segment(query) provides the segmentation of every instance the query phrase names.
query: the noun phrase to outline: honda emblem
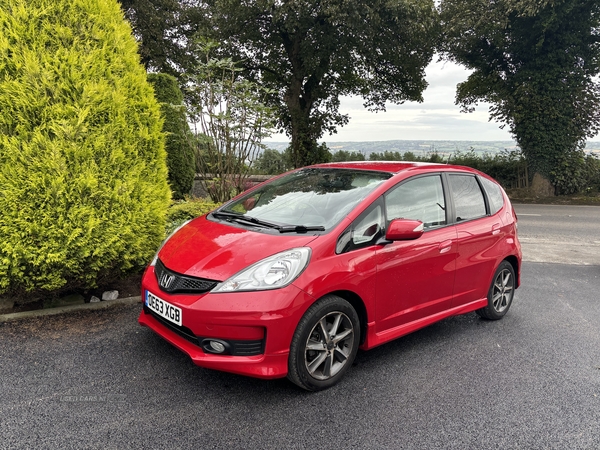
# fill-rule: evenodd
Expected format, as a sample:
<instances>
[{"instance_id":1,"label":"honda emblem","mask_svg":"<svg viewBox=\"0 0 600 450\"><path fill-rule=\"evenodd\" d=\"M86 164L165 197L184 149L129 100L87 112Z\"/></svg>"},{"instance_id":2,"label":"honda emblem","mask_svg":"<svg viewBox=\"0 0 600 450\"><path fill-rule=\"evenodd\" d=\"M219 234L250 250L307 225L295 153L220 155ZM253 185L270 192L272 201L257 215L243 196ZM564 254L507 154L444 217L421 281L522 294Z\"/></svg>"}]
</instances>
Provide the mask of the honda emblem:
<instances>
[{"instance_id":1,"label":"honda emblem","mask_svg":"<svg viewBox=\"0 0 600 450\"><path fill-rule=\"evenodd\" d=\"M172 284L175 279L175 276L167 273L163 273L159 279L159 283L161 287L168 290Z\"/></svg>"}]
</instances>

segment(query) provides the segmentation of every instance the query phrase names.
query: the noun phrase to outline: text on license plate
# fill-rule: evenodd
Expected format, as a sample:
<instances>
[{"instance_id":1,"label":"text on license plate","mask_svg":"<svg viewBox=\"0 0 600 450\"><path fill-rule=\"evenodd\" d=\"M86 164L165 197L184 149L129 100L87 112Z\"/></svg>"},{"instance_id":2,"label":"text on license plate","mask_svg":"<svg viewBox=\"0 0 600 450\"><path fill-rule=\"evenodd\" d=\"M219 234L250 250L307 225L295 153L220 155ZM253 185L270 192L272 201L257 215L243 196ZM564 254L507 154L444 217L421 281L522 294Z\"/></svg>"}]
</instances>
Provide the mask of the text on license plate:
<instances>
[{"instance_id":1,"label":"text on license plate","mask_svg":"<svg viewBox=\"0 0 600 450\"><path fill-rule=\"evenodd\" d=\"M145 303L147 307L157 314L166 319L180 326L182 325L182 310L179 308L161 299L148 291L146 291L146 296Z\"/></svg>"}]
</instances>

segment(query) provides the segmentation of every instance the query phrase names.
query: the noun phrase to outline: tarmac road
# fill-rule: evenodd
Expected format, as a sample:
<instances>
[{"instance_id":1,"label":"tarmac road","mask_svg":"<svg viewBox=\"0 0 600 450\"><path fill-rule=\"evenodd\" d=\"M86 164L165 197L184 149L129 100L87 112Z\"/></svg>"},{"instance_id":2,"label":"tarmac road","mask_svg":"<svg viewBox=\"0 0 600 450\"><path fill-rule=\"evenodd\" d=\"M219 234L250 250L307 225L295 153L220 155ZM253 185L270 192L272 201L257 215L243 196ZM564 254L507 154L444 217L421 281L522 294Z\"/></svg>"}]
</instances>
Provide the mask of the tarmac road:
<instances>
[{"instance_id":1,"label":"tarmac road","mask_svg":"<svg viewBox=\"0 0 600 450\"><path fill-rule=\"evenodd\" d=\"M519 236L523 249L524 259L528 261L591 265L600 265L600 206L528 205L514 204L518 218Z\"/></svg>"},{"instance_id":2,"label":"tarmac road","mask_svg":"<svg viewBox=\"0 0 600 450\"><path fill-rule=\"evenodd\" d=\"M371 351L359 353L356 364L340 384L324 392L306 393L285 380L264 381L197 368L186 356L135 322L141 305L0 323L0 448L109 448L280 449L288 448L447 449L600 449L600 265L532 261L533 245L526 244L521 287L506 318L495 322L481 320L474 313L451 318ZM536 215L548 212L518 207L520 232L524 238L546 235L535 230ZM582 236L578 226L572 239L566 234L566 243ZM557 225L548 229L570 229Z\"/></svg>"}]
</instances>

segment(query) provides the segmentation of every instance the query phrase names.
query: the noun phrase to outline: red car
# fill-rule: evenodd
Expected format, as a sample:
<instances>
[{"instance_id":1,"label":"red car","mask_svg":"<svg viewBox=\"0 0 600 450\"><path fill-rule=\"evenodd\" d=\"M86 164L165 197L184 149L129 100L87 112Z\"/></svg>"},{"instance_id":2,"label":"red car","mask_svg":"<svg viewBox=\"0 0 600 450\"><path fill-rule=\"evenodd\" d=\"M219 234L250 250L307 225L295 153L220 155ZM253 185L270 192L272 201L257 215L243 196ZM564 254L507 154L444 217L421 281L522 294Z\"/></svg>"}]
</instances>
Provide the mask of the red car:
<instances>
[{"instance_id":1,"label":"red car","mask_svg":"<svg viewBox=\"0 0 600 450\"><path fill-rule=\"evenodd\" d=\"M286 377L306 390L321 390L336 384L351 366L359 348L367 350L453 315L475 312L485 319L499 319L507 313L520 280L521 250L517 235L517 219L512 205L501 187L487 175L466 167L424 163L390 162L325 163L288 172L241 194L213 212L186 223L165 241L143 276L142 287L144 306L138 321L190 356L198 366L262 378Z\"/></svg>"}]
</instances>

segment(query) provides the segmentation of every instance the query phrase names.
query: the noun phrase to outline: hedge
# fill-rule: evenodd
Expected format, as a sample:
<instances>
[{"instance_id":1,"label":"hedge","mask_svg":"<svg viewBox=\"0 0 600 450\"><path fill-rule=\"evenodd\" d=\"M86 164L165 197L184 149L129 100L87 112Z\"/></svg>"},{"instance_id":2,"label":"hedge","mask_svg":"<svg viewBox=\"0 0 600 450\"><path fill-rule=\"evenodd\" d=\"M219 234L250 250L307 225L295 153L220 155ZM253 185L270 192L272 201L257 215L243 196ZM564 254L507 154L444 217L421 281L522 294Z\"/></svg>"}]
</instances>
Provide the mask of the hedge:
<instances>
[{"instance_id":1,"label":"hedge","mask_svg":"<svg viewBox=\"0 0 600 450\"><path fill-rule=\"evenodd\" d=\"M160 110L139 60L135 41L116 0L0 0L0 294L9 294L86 289L141 268L148 262L164 237L165 217L170 200Z\"/></svg>"},{"instance_id":2,"label":"hedge","mask_svg":"<svg viewBox=\"0 0 600 450\"><path fill-rule=\"evenodd\" d=\"M192 144L195 140L187 122L185 108L183 104L183 95L175 77L162 73L148 74L148 80L153 85L156 97L160 104L164 122L163 130L166 134L165 148L167 152L168 179L174 199L183 199L192 190L195 174L195 152Z\"/></svg>"}]
</instances>

